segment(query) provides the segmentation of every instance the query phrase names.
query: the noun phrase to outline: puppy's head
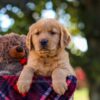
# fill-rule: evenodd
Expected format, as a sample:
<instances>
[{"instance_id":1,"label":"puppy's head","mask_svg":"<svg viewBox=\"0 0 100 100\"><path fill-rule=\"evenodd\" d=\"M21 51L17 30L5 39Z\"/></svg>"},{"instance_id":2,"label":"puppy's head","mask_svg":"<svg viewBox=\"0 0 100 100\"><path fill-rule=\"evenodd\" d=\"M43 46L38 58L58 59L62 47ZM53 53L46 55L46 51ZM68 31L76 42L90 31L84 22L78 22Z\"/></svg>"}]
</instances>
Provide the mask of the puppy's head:
<instances>
[{"instance_id":1,"label":"puppy's head","mask_svg":"<svg viewBox=\"0 0 100 100\"><path fill-rule=\"evenodd\" d=\"M59 23L54 19L42 19L40 20L31 26L30 25L28 36L27 34L26 44L29 49L29 50L44 51L48 51L59 50L57 49L62 48L64 49L67 44L68 46L68 44L70 41L70 36L68 31Z\"/></svg>"}]
</instances>

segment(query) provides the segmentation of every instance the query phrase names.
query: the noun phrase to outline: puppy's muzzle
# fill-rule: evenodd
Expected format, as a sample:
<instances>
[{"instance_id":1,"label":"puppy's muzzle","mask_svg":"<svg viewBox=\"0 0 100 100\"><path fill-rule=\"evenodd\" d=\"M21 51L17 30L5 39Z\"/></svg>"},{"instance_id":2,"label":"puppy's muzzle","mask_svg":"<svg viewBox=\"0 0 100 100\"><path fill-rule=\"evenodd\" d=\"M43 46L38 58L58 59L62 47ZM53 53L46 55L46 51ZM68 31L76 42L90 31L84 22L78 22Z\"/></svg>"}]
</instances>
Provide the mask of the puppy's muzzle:
<instances>
[{"instance_id":1,"label":"puppy's muzzle","mask_svg":"<svg viewBox=\"0 0 100 100\"><path fill-rule=\"evenodd\" d=\"M42 48L46 48L48 44L48 40L46 39L42 39L40 42Z\"/></svg>"}]
</instances>

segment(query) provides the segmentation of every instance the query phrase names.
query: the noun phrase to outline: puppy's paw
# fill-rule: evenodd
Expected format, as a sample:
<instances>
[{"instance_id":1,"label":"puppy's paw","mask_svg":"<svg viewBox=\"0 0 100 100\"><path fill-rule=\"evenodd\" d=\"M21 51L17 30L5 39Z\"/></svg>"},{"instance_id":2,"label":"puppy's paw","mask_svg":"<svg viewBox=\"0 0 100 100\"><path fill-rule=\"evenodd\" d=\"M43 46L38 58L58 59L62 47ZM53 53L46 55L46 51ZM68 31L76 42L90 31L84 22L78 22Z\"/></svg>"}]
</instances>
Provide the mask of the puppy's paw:
<instances>
[{"instance_id":1,"label":"puppy's paw","mask_svg":"<svg viewBox=\"0 0 100 100\"><path fill-rule=\"evenodd\" d=\"M68 88L67 83L66 85L66 81L54 80L53 79L53 83L51 84L53 84L53 88L56 93L60 95L63 95Z\"/></svg>"},{"instance_id":2,"label":"puppy's paw","mask_svg":"<svg viewBox=\"0 0 100 100\"><path fill-rule=\"evenodd\" d=\"M23 80L19 79L17 83L17 86L19 93L23 94L28 92L30 88L31 84L31 81L27 80Z\"/></svg>"}]
</instances>

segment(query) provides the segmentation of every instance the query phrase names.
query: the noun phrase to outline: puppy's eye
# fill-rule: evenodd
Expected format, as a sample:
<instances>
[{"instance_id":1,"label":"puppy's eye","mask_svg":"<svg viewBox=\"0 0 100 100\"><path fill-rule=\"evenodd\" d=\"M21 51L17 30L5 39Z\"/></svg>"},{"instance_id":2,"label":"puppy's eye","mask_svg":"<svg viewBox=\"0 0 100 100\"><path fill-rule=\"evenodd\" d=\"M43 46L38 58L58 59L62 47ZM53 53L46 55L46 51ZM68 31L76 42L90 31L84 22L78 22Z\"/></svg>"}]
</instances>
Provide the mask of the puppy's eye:
<instances>
[{"instance_id":1,"label":"puppy's eye","mask_svg":"<svg viewBox=\"0 0 100 100\"><path fill-rule=\"evenodd\" d=\"M41 32L36 32L35 35L39 35L40 33Z\"/></svg>"},{"instance_id":2,"label":"puppy's eye","mask_svg":"<svg viewBox=\"0 0 100 100\"><path fill-rule=\"evenodd\" d=\"M55 35L57 33L52 31L50 33L51 35Z\"/></svg>"}]
</instances>

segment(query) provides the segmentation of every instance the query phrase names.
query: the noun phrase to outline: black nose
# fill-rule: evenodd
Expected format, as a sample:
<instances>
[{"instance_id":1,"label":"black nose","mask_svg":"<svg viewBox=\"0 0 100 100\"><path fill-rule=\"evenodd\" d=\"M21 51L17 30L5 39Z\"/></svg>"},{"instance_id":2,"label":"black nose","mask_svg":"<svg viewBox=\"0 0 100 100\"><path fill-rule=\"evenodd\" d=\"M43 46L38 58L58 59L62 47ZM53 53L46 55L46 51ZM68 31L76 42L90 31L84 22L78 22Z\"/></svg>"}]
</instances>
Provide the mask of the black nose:
<instances>
[{"instance_id":1,"label":"black nose","mask_svg":"<svg viewBox=\"0 0 100 100\"><path fill-rule=\"evenodd\" d=\"M40 41L41 45L43 46L47 46L48 42L48 40L46 39L44 39Z\"/></svg>"},{"instance_id":2,"label":"black nose","mask_svg":"<svg viewBox=\"0 0 100 100\"><path fill-rule=\"evenodd\" d=\"M17 52L23 52L23 48L20 46L19 45L16 49Z\"/></svg>"}]
</instances>

